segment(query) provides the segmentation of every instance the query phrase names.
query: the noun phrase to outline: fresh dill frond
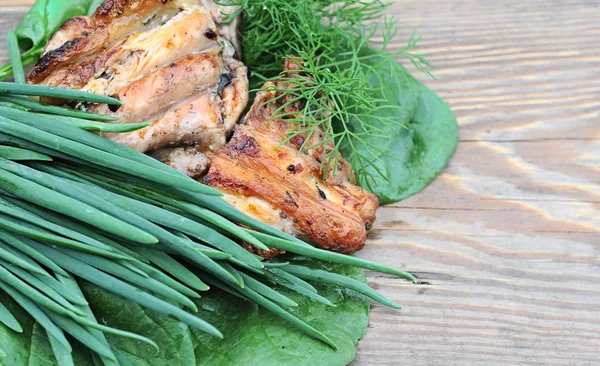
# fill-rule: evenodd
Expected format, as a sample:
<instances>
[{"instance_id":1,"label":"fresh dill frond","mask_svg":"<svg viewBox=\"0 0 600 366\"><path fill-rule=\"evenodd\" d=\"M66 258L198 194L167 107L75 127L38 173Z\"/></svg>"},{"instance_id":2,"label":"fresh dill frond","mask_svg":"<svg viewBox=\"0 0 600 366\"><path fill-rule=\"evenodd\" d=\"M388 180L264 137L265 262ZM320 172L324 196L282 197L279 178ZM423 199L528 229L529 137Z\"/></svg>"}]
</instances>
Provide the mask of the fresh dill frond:
<instances>
[{"instance_id":1,"label":"fresh dill frond","mask_svg":"<svg viewBox=\"0 0 600 366\"><path fill-rule=\"evenodd\" d=\"M372 174L373 161L386 152L381 147L370 145L365 136L385 138L389 128L405 128L405 121L396 118L402 107L383 98L380 90L387 82L381 79L379 84L373 82L382 71L389 76L395 77L408 72L396 61L400 56L408 59L416 68L429 75L429 64L423 55L411 52L419 40L413 34L405 47L395 52L388 52L388 47L398 31L397 21L383 16L390 4L379 0L232 0L220 4L240 6L243 17L243 60L251 74L251 88L257 91L266 80L281 81L292 86L278 91L280 95L285 96L286 103L278 109L273 118L281 118L291 123L287 142L298 135L304 135L307 142L315 132L323 132L324 140L317 145L303 146L304 151L332 143L333 148L327 150L321 166L322 171L336 171L341 153L351 164L358 181L369 187L367 174ZM285 107L301 100L304 107L297 115L284 115ZM298 71L281 71L284 60L296 63Z\"/></svg>"}]
</instances>

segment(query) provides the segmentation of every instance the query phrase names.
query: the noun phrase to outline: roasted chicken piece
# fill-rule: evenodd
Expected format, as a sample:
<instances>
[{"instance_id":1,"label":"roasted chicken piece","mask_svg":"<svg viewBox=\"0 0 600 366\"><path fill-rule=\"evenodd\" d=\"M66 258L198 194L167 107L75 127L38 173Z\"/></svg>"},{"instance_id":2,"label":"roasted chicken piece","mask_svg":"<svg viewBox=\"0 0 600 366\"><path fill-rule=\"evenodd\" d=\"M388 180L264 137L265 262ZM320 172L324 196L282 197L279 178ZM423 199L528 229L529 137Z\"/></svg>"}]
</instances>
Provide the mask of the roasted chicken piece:
<instances>
[{"instance_id":1,"label":"roasted chicken piece","mask_svg":"<svg viewBox=\"0 0 600 366\"><path fill-rule=\"evenodd\" d=\"M209 171L202 181L207 184L224 192L226 200L245 213L289 233L306 235L322 248L337 252L352 253L364 247L367 232L373 224L378 203L377 197L353 184L353 178L349 164L340 157L340 163L336 171L321 172L321 162L334 145L331 141L305 152L300 151L306 136L298 135L287 144L281 145L286 139L290 128L290 123L278 118L273 118L276 109L287 101L274 90L291 87L283 83L274 84L269 82L264 85L263 91L273 87L273 91L259 92L249 113L245 116L243 124L236 126L231 141L214 153L208 155L211 162ZM313 146L323 139L323 134L318 131L310 137L307 146ZM302 101L287 106L286 113L302 110ZM287 63L288 70L293 66Z\"/></svg>"},{"instance_id":2,"label":"roasted chicken piece","mask_svg":"<svg viewBox=\"0 0 600 366\"><path fill-rule=\"evenodd\" d=\"M79 103L75 107L96 113L119 117L118 123L149 121L152 125L141 130L122 134L104 134L109 138L143 152L182 147L177 153L176 167L191 166L185 172L193 176L199 173L198 164L181 164L183 147L194 146L194 155L221 147L246 106L248 98L247 68L238 60L240 53L236 22L222 25L226 12L236 11L235 7L222 8L210 0L106 0L91 17L76 17L66 22L51 38L41 58L28 75L28 82L38 84L75 89L113 96L123 102L122 106ZM168 160L172 162L175 152L170 150ZM59 100L44 100L53 103L63 103ZM165 151L156 154L160 157L166 157ZM205 160L196 155L195 161Z\"/></svg>"},{"instance_id":3,"label":"roasted chicken piece","mask_svg":"<svg viewBox=\"0 0 600 366\"><path fill-rule=\"evenodd\" d=\"M248 96L247 69L238 59L241 54L238 30L240 18L224 25L225 14L235 12L236 8L219 6L212 0L106 0L91 17L76 17L66 22L51 38L41 58L28 75L29 83L84 90L112 96L122 101L122 106L79 103L71 106L92 112L119 117L118 123L149 121L152 125L137 131L120 134L104 134L110 139L144 152L169 165L224 192L226 199L245 213L290 233L308 236L323 248L339 252L352 253L362 248L374 219L378 202L376 197L354 185L350 167L342 158L336 171L322 172L320 163L332 147L331 142L305 152L299 152L307 136L297 135L290 143L280 146L287 137L290 123L273 117L273 113L286 99L277 97L275 91L259 93L243 124L237 125L232 140L226 144L227 138L246 107ZM323 136L317 133L310 136L307 147L322 141ZM286 112L297 112L302 109L299 102L287 107ZM260 252L263 257L270 257L279 251ZM49 103L64 103L60 100L45 99ZM277 88L288 88L292 86L280 83ZM286 65L291 71L293 62Z\"/></svg>"}]
</instances>

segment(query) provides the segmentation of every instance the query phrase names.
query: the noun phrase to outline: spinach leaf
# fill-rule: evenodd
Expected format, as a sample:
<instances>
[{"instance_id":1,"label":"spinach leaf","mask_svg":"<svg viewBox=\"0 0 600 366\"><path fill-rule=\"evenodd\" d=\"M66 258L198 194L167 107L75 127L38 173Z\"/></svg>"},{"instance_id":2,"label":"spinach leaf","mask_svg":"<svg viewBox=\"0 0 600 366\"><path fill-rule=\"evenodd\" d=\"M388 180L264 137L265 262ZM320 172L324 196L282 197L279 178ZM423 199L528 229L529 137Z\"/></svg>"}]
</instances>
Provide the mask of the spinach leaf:
<instances>
[{"instance_id":1,"label":"spinach leaf","mask_svg":"<svg viewBox=\"0 0 600 366\"><path fill-rule=\"evenodd\" d=\"M381 191L384 203L396 202L419 192L423 189L443 171L454 152L458 141L458 127L456 118L451 110L435 93L425 86L421 86L421 92L417 109L406 130L390 148L391 155L400 159L401 163L389 156L385 156L383 162L393 167L389 177L393 185L383 185Z\"/></svg>"},{"instance_id":2,"label":"spinach leaf","mask_svg":"<svg viewBox=\"0 0 600 366\"><path fill-rule=\"evenodd\" d=\"M208 320L224 333L225 340L219 340L192 329L198 365L246 365L258 364L262 366L273 365L301 365L314 364L345 365L352 361L356 355L356 345L366 331L368 321L369 299L352 291L328 285L313 283L321 295L329 299L336 307L328 306L279 287L278 291L300 304L297 308L286 309L328 335L339 348L337 352L326 345L305 335L280 318L250 302L246 301L214 289L196 302L199 306L199 316ZM363 270L353 267L309 260L302 257L295 257L294 263L314 268L330 270L366 282Z\"/></svg>"},{"instance_id":3,"label":"spinach leaf","mask_svg":"<svg viewBox=\"0 0 600 366\"><path fill-rule=\"evenodd\" d=\"M102 1L96 0L72 0L68 1L58 0L37 0L30 10L19 24L15 30L20 46L26 50L22 55L23 66L27 66L36 62L47 42L56 30L67 20L75 16L90 14L95 10ZM3 80L13 72L9 63L0 68L0 80Z\"/></svg>"},{"instance_id":4,"label":"spinach leaf","mask_svg":"<svg viewBox=\"0 0 600 366\"><path fill-rule=\"evenodd\" d=\"M364 117L362 122L375 127L379 132L360 135L361 143L351 145L347 142L343 142L340 150L345 158L352 162L356 172L358 184L376 194L382 204L397 202L419 192L441 173L447 164L456 147L458 139L458 128L455 116L446 104L434 93L411 76L408 71L394 61L385 67L378 66L371 74L369 86L376 90L374 97L380 100L377 108L371 111L369 116ZM381 123L380 117L389 117L390 113L397 115L397 124ZM356 164L357 156L369 156L369 164ZM361 125L358 121L352 121L351 126L356 132L363 132Z\"/></svg>"},{"instance_id":5,"label":"spinach leaf","mask_svg":"<svg viewBox=\"0 0 600 366\"><path fill-rule=\"evenodd\" d=\"M0 290L0 301L15 317L23 327L23 333L18 333L8 328L4 325L0 323L0 365L13 366L47 365L50 366L57 365L56 360L45 330L32 318L7 294ZM86 348L82 346L77 342L71 339L70 342L73 349L73 358L76 365L91 365L92 361L89 353Z\"/></svg>"},{"instance_id":6,"label":"spinach leaf","mask_svg":"<svg viewBox=\"0 0 600 366\"><path fill-rule=\"evenodd\" d=\"M57 0L38 0L33 6L20 23L15 30L15 32L20 42L21 47L28 49L33 48L43 48L54 32L69 18L87 13L91 0L78 0L66 2Z\"/></svg>"}]
</instances>

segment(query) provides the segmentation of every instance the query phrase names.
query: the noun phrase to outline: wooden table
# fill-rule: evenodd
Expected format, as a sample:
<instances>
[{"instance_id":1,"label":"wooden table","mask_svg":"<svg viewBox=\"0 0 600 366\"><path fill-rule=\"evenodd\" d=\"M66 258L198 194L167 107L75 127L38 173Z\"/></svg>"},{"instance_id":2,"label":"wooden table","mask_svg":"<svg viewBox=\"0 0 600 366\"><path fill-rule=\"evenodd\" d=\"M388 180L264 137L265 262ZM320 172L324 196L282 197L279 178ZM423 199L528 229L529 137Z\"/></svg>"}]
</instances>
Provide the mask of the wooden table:
<instances>
[{"instance_id":1,"label":"wooden table","mask_svg":"<svg viewBox=\"0 0 600 366\"><path fill-rule=\"evenodd\" d=\"M400 18L403 31L397 38L399 48L414 28L423 38L417 51L430 54L437 80L426 82L448 102L457 115L461 127L459 148L446 171L423 192L398 204L381 208L367 248L359 256L414 271L424 283L415 286L384 275L369 274L369 284L406 307L401 313L374 304L368 333L359 346L359 354L354 364L434 365L499 364L550 364L585 365L600 364L600 4L597 0L541 1L430 0L424 1L396 1L391 12ZM15 26L32 0L1 0L0 21L1 34Z\"/></svg>"}]
</instances>

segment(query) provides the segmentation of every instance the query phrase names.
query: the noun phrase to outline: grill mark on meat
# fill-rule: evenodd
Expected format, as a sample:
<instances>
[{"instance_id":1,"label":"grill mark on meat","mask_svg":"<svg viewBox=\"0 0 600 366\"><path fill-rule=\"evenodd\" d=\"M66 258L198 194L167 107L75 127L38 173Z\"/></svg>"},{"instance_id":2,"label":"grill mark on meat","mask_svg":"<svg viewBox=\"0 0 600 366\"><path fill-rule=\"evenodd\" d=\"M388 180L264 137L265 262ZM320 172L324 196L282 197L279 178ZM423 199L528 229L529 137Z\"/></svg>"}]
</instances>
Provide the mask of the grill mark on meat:
<instances>
[{"instance_id":1,"label":"grill mark on meat","mask_svg":"<svg viewBox=\"0 0 600 366\"><path fill-rule=\"evenodd\" d=\"M67 20L61 27L61 31L57 31L45 46L43 54L45 54L62 46L66 41L83 36L87 36L91 29L89 26L87 17L78 16Z\"/></svg>"},{"instance_id":2,"label":"grill mark on meat","mask_svg":"<svg viewBox=\"0 0 600 366\"><path fill-rule=\"evenodd\" d=\"M206 37L211 40L216 40L217 38L217 34L214 30L210 29L207 29L204 34L205 34Z\"/></svg>"},{"instance_id":3,"label":"grill mark on meat","mask_svg":"<svg viewBox=\"0 0 600 366\"><path fill-rule=\"evenodd\" d=\"M235 144L226 145L230 147L228 154L230 157L234 158L242 154L246 155L250 157L258 157L260 154L260 149L257 144L255 138L244 135L237 138Z\"/></svg>"},{"instance_id":4,"label":"grill mark on meat","mask_svg":"<svg viewBox=\"0 0 600 366\"><path fill-rule=\"evenodd\" d=\"M68 59L77 52L83 41L83 38L76 38L66 42L56 49L42 55L36 66L32 69L28 76L28 79L38 79L42 75L46 73L57 64Z\"/></svg>"},{"instance_id":5,"label":"grill mark on meat","mask_svg":"<svg viewBox=\"0 0 600 366\"><path fill-rule=\"evenodd\" d=\"M119 16L123 14L125 6L128 2L127 0L105 0L97 9L95 13L100 16L109 16L107 15ZM165 2L162 3L165 4Z\"/></svg>"},{"instance_id":6,"label":"grill mark on meat","mask_svg":"<svg viewBox=\"0 0 600 366\"><path fill-rule=\"evenodd\" d=\"M230 85L231 85L233 78L233 74L229 73L224 73L220 75L220 77L219 82L217 88L217 92L220 97L222 97L222 95L224 88Z\"/></svg>"},{"instance_id":7,"label":"grill mark on meat","mask_svg":"<svg viewBox=\"0 0 600 366\"><path fill-rule=\"evenodd\" d=\"M299 206L298 204L287 190L286 192L285 192L288 198L283 201L286 203L291 203L297 207L295 208L299 208Z\"/></svg>"},{"instance_id":8,"label":"grill mark on meat","mask_svg":"<svg viewBox=\"0 0 600 366\"><path fill-rule=\"evenodd\" d=\"M327 197L324 191L320 189L321 188L317 186L316 188L317 188L319 196L325 200L327 200Z\"/></svg>"},{"instance_id":9,"label":"grill mark on meat","mask_svg":"<svg viewBox=\"0 0 600 366\"><path fill-rule=\"evenodd\" d=\"M120 109L121 105L115 104L107 104L108 107L111 112L116 112ZM112 95L111 97L116 99L120 98L116 95Z\"/></svg>"},{"instance_id":10,"label":"grill mark on meat","mask_svg":"<svg viewBox=\"0 0 600 366\"><path fill-rule=\"evenodd\" d=\"M300 150L302 147L305 141L304 137L300 135L296 135L298 136L294 136L290 141L293 146L298 150Z\"/></svg>"}]
</instances>

